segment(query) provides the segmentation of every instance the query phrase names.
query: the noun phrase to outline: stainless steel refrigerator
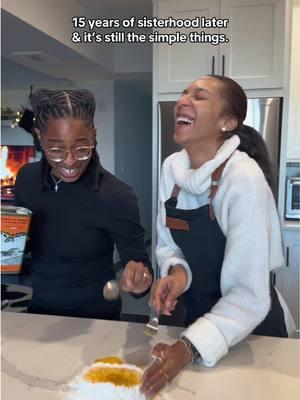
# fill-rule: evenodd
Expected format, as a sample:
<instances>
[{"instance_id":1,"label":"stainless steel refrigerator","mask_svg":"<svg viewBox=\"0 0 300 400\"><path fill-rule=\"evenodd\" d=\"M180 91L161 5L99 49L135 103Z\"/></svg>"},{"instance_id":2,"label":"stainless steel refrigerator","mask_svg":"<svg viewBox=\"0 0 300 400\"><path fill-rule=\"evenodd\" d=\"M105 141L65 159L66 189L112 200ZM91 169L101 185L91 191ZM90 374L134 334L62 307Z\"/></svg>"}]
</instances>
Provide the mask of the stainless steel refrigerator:
<instances>
[{"instance_id":1,"label":"stainless steel refrigerator","mask_svg":"<svg viewBox=\"0 0 300 400\"><path fill-rule=\"evenodd\" d=\"M282 98L277 97L275 98L256 98L248 99L248 104L247 115L244 123L256 129L263 137L267 146L271 160L273 164L276 180L278 183L278 176L280 149L281 109L282 111ZM180 151L180 147L173 142L174 122L173 111L176 103L172 101L163 101L159 103L160 128L159 147L159 168L165 158L174 152Z\"/></svg>"}]
</instances>

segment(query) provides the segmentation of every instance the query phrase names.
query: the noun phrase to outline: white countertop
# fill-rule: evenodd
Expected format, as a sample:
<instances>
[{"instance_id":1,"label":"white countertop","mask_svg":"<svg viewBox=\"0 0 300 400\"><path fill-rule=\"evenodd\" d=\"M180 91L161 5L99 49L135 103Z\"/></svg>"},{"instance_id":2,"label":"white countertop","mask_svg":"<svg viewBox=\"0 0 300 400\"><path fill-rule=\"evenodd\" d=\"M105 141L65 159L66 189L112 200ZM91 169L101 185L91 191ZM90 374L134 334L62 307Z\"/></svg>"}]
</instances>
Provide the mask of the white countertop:
<instances>
[{"instance_id":1,"label":"white countertop","mask_svg":"<svg viewBox=\"0 0 300 400\"><path fill-rule=\"evenodd\" d=\"M2 312L2 400L62 400L67 396L60 389L97 358L112 355L119 355L128 362L145 368L150 361L150 348L159 341L172 343L178 336L181 329L172 327L161 327L155 338L146 337L142 332L143 324L35 315L20 313ZM232 348L229 354L213 368L198 366L190 366L175 379L158 398L169 400L212 400L216 399L229 400L293 400L299 399L300 392L299 375L299 339L283 339L254 336L250 336L246 340Z\"/></svg>"}]
</instances>

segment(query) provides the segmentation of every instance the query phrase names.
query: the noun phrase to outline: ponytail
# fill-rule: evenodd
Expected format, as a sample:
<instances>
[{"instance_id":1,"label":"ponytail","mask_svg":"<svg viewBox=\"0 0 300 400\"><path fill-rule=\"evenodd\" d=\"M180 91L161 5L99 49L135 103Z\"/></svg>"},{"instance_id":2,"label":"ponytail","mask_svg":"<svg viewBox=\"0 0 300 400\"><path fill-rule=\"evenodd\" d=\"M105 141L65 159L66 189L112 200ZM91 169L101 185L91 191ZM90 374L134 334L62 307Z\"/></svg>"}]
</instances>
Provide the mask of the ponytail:
<instances>
[{"instance_id":1,"label":"ponytail","mask_svg":"<svg viewBox=\"0 0 300 400\"><path fill-rule=\"evenodd\" d=\"M235 134L239 136L241 141L240 145L238 149L246 153L257 162L263 172L275 198L276 198L277 188L277 178L274 173L274 168L270 160L266 145L261 135L253 128L242 123L246 119L247 107L247 98L245 92L239 84L230 78L224 76L214 75L208 75L222 83L221 92L225 103L224 108L224 114L236 118L238 124L237 125L236 129L230 132L229 136L227 131L225 139L227 139Z\"/></svg>"},{"instance_id":2,"label":"ponytail","mask_svg":"<svg viewBox=\"0 0 300 400\"><path fill-rule=\"evenodd\" d=\"M263 172L268 183L271 189L274 196L275 197L277 191L277 187L274 167L270 159L266 145L261 135L253 128L247 125L243 124L238 132L234 132L239 136L241 142L238 148L238 150L245 152L252 158L255 160Z\"/></svg>"}]
</instances>

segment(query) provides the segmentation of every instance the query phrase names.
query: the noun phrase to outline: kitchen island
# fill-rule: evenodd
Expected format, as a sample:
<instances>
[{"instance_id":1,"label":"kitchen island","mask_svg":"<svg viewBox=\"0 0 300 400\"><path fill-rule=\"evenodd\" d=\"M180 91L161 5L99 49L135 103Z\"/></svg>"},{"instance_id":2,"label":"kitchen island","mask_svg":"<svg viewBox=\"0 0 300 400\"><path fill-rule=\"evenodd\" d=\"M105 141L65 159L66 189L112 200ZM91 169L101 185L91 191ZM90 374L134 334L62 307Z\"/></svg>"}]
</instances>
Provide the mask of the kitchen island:
<instances>
[{"instance_id":1,"label":"kitchen island","mask_svg":"<svg viewBox=\"0 0 300 400\"><path fill-rule=\"evenodd\" d=\"M171 343L178 337L182 328L162 326L154 339L143 334L144 324L38 315L22 313L2 312L2 384L1 395L3 400L63 400L66 396L65 387L77 375L97 358L113 355L119 356L129 363L135 364L143 369L151 362L150 351L153 345L161 341ZM207 368L203 366L190 366L175 379L160 395L158 399L169 400L211 400L215 399L230 400L293 400L299 399L300 392L299 377L299 339L284 339L256 336L249 336L246 340L232 348L227 356L213 368Z\"/></svg>"}]
</instances>

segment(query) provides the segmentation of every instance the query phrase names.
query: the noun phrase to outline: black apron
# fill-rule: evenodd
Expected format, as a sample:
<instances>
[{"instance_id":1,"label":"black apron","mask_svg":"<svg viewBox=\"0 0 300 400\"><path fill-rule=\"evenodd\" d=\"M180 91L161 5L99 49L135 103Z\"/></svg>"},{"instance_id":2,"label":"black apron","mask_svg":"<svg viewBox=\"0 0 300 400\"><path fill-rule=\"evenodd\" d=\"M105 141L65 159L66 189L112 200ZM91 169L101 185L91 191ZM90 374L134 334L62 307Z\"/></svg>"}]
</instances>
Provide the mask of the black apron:
<instances>
[{"instance_id":1,"label":"black apron","mask_svg":"<svg viewBox=\"0 0 300 400\"><path fill-rule=\"evenodd\" d=\"M212 173L212 182L210 194L210 204L200 207L196 209L186 210L176 208L177 204L177 199L180 189L176 184L174 187L171 197L165 202L166 216L166 225L170 230L173 240L181 250L192 272L193 278L190 288L183 294L185 309L185 322L187 326L194 322L198 318L209 312L222 296L220 286L221 273L226 243L226 239L215 217L213 207L211 202L217 190L219 180L221 176L227 160ZM267 336L288 337L284 319L284 314L275 289L271 284L271 307L266 319L251 333Z\"/></svg>"}]
</instances>

